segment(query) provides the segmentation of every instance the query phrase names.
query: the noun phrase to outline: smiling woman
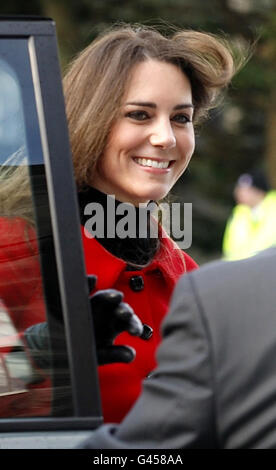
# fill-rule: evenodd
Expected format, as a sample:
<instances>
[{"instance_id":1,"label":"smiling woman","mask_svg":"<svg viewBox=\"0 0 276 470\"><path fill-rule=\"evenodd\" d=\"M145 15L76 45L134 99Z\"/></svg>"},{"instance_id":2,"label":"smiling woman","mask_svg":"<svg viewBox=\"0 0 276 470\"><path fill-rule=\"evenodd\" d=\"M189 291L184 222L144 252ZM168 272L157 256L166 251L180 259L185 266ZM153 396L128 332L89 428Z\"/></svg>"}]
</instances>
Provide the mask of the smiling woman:
<instances>
[{"instance_id":1,"label":"smiling woman","mask_svg":"<svg viewBox=\"0 0 276 470\"><path fill-rule=\"evenodd\" d=\"M138 229L134 237L120 237L114 229L115 224L122 221L122 203L130 204L135 208L137 220L150 201L157 201L165 197L188 165L194 151L194 125L207 114L208 109L215 106L220 93L229 83L236 70L230 46L221 39L209 34L190 30L174 32L171 37L166 37L151 27L124 25L104 33L78 55L69 67L64 79L64 90L76 181L78 188L82 235L87 273L98 275L97 289L114 288L123 292L126 300L147 327L144 339L131 337L125 333L119 336L116 344L130 344L136 351L136 359L130 364L113 364L100 367L99 373L104 419L110 422L119 422L132 406L139 395L142 381L149 375L155 366L155 352L160 340L159 329L167 309L174 286L181 274L198 266L186 253L180 251L159 225L157 237L150 237L152 225L156 224L155 219L147 212L147 233ZM91 202L103 207L102 216L108 229L100 237L84 229ZM108 207L113 204L117 210L113 221L108 216Z\"/></svg>"}]
</instances>

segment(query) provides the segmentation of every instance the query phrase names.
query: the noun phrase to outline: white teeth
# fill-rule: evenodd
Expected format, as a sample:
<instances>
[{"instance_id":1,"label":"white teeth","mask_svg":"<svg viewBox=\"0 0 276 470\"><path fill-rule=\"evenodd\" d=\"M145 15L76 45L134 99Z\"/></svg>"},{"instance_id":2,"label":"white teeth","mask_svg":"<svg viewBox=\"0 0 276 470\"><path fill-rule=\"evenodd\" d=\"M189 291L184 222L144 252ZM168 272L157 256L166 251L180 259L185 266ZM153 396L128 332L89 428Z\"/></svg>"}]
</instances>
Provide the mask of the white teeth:
<instances>
[{"instance_id":1,"label":"white teeth","mask_svg":"<svg viewBox=\"0 0 276 470\"><path fill-rule=\"evenodd\" d=\"M153 160L142 158L135 158L135 161L140 165L149 167L165 169L168 168L170 162L168 161L163 161L158 162L157 160Z\"/></svg>"}]
</instances>

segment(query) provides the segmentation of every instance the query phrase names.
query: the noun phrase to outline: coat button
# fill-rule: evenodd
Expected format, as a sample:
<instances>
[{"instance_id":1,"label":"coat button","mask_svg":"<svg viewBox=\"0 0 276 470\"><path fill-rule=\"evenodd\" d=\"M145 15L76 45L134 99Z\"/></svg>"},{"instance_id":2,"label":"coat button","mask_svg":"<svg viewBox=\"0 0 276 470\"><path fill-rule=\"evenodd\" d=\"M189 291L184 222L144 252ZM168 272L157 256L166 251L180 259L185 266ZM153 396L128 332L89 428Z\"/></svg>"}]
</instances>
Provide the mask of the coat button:
<instances>
[{"instance_id":1,"label":"coat button","mask_svg":"<svg viewBox=\"0 0 276 470\"><path fill-rule=\"evenodd\" d=\"M134 276L130 278L129 283L130 287L133 291L138 292L144 289L144 284L143 277L141 276Z\"/></svg>"},{"instance_id":2,"label":"coat button","mask_svg":"<svg viewBox=\"0 0 276 470\"><path fill-rule=\"evenodd\" d=\"M148 325L147 324L143 324L143 331L141 336L140 337L141 339L148 340L152 337L153 333L153 329Z\"/></svg>"}]
</instances>

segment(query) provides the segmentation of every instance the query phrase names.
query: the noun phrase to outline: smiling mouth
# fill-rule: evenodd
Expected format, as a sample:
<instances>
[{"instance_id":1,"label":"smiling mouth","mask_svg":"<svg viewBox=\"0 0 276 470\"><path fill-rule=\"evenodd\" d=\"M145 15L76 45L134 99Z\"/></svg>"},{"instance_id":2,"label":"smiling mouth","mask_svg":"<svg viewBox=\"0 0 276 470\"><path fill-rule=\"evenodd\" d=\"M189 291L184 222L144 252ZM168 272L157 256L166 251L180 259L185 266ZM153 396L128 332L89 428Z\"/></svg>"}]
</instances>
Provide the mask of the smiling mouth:
<instances>
[{"instance_id":1,"label":"smiling mouth","mask_svg":"<svg viewBox=\"0 0 276 470\"><path fill-rule=\"evenodd\" d=\"M161 161L144 158L139 157L135 157L134 160L137 164L141 165L141 166L154 168L161 169L166 169L170 167L173 163L175 161Z\"/></svg>"}]
</instances>

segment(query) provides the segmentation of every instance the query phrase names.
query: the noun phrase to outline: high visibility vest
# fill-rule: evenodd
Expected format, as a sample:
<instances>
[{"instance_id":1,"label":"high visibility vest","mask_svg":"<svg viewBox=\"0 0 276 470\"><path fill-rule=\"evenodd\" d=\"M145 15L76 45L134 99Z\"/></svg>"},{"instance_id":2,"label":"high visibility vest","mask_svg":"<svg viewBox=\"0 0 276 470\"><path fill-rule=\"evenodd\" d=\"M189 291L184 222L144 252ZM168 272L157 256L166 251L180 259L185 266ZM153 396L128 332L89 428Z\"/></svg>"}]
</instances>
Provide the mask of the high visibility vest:
<instances>
[{"instance_id":1,"label":"high visibility vest","mask_svg":"<svg viewBox=\"0 0 276 470\"><path fill-rule=\"evenodd\" d=\"M228 260L243 259L255 255L260 251L270 247L276 244L276 191L274 190L268 192L262 202L253 210L247 206L239 204L234 208L231 216L227 222L223 238L222 250L224 259Z\"/></svg>"}]
</instances>

